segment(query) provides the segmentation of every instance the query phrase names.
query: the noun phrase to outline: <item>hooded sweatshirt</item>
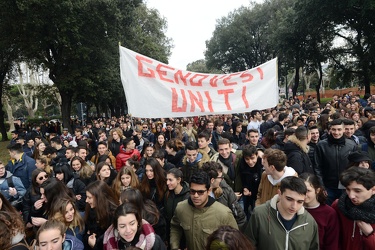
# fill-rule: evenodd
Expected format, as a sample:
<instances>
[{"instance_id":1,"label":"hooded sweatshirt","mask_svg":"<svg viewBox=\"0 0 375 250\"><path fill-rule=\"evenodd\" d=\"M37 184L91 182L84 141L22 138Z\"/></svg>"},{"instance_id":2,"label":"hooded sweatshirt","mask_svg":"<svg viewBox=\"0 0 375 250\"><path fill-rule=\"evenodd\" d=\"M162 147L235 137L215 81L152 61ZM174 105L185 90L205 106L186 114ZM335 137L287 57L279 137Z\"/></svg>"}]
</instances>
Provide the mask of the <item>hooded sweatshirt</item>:
<instances>
[{"instance_id":1,"label":"hooded sweatshirt","mask_svg":"<svg viewBox=\"0 0 375 250\"><path fill-rule=\"evenodd\" d=\"M280 179L276 180L270 175L268 175L264 172L263 171L262 175L258 190L256 203L254 204L257 206L263 204L267 201L271 199L274 195L276 195L280 185L282 179L289 176L298 176L297 172L292 168L286 166L284 169L284 173L282 177Z\"/></svg>"}]
</instances>

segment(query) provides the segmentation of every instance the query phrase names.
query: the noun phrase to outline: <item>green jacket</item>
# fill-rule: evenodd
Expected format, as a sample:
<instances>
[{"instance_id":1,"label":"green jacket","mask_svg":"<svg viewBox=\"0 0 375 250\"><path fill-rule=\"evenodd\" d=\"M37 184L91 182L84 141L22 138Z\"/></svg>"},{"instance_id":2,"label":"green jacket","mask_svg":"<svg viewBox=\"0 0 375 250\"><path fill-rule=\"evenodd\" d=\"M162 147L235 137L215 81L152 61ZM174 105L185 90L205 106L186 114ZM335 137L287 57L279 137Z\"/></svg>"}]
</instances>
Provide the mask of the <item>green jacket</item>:
<instances>
[{"instance_id":1,"label":"green jacket","mask_svg":"<svg viewBox=\"0 0 375 250\"><path fill-rule=\"evenodd\" d=\"M318 227L312 216L302 207L297 213L297 218L291 230L287 231L279 219L276 204L278 201L278 195L275 195L272 199L261 205L256 207L255 208L248 224L244 232L247 237L249 237L258 250L267 250L271 249L276 250L315 250L319 249L319 242Z\"/></svg>"},{"instance_id":2,"label":"green jacket","mask_svg":"<svg viewBox=\"0 0 375 250\"><path fill-rule=\"evenodd\" d=\"M242 150L238 150L232 149L232 156L234 161L233 163L235 176L234 180L231 180L225 171L224 171L223 175L225 180L230 187L235 191L233 192L242 192L243 191L242 182L239 169L239 163L242 156ZM225 165L219 160L219 153L216 153L211 157L211 161L217 162L223 166ZM223 170L227 167L223 168Z\"/></svg>"},{"instance_id":3,"label":"green jacket","mask_svg":"<svg viewBox=\"0 0 375 250\"><path fill-rule=\"evenodd\" d=\"M208 201L205 207L201 209L195 208L190 198L179 203L178 204L171 222L170 247L172 249L178 249L183 232L186 239L186 245L189 250L201 250L205 249L206 241L209 235L211 234L222 225L228 225L238 229L237 224L229 208L216 201L211 197L208 197Z\"/></svg>"}]
</instances>

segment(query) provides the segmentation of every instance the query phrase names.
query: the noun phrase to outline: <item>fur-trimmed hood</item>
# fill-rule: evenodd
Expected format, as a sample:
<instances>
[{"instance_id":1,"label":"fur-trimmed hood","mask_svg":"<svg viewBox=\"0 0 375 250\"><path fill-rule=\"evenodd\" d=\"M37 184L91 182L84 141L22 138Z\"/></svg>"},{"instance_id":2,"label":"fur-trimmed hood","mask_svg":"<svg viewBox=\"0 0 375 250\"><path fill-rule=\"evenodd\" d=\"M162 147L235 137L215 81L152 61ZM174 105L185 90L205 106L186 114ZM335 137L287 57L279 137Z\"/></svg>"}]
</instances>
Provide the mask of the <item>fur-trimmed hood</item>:
<instances>
[{"instance_id":1,"label":"fur-trimmed hood","mask_svg":"<svg viewBox=\"0 0 375 250\"><path fill-rule=\"evenodd\" d=\"M285 144L284 150L286 154L291 151L297 150L301 150L305 153L308 153L309 151L309 146L306 146L302 145L301 141L294 135L292 135L288 137L288 142L286 143Z\"/></svg>"},{"instance_id":2,"label":"fur-trimmed hood","mask_svg":"<svg viewBox=\"0 0 375 250\"><path fill-rule=\"evenodd\" d=\"M208 154L204 151L200 149L198 149L198 153L197 160L199 156L200 158L197 163L199 168L201 168L203 164L204 163L210 161L210 158ZM182 161L183 163L183 165L187 165L188 161L187 163L187 156L185 155ZM190 163L189 161L189 164L196 164L194 163ZM201 157L198 155L201 154Z\"/></svg>"}]
</instances>

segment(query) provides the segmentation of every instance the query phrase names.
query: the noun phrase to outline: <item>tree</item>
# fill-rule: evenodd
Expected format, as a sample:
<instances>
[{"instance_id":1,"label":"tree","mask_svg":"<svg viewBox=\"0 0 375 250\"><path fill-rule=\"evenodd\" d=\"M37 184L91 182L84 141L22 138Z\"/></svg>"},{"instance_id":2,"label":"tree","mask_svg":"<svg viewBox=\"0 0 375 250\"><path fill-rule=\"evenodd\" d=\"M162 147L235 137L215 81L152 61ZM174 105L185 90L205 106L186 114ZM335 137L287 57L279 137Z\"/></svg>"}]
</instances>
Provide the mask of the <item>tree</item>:
<instances>
[{"instance_id":1,"label":"tree","mask_svg":"<svg viewBox=\"0 0 375 250\"><path fill-rule=\"evenodd\" d=\"M199 59L201 60L197 60L188 64L186 68L187 71L197 72L201 73L216 74L222 74L223 72L219 70L215 69L208 69L206 60L204 59Z\"/></svg>"},{"instance_id":2,"label":"tree","mask_svg":"<svg viewBox=\"0 0 375 250\"><path fill-rule=\"evenodd\" d=\"M15 42L17 40L20 33L19 27L17 25L17 14L15 1L0 1L0 33L2 34L0 37L0 97L3 97L3 91L7 83L9 78L8 74L12 71L15 66L15 62L19 59L20 55L20 51L17 46ZM2 141L8 140L7 133L4 122L5 116L3 109L3 101L0 104L0 130L2 137Z\"/></svg>"},{"instance_id":3,"label":"tree","mask_svg":"<svg viewBox=\"0 0 375 250\"><path fill-rule=\"evenodd\" d=\"M213 36L210 40L206 41L206 49L205 56L208 68L214 68L222 70L224 73L241 71L252 68L269 60L275 57L274 51L270 46L268 39L269 32L268 23L272 13L269 5L263 4L254 4L249 7L242 7L231 13L226 17L221 18L217 23Z\"/></svg>"}]
</instances>

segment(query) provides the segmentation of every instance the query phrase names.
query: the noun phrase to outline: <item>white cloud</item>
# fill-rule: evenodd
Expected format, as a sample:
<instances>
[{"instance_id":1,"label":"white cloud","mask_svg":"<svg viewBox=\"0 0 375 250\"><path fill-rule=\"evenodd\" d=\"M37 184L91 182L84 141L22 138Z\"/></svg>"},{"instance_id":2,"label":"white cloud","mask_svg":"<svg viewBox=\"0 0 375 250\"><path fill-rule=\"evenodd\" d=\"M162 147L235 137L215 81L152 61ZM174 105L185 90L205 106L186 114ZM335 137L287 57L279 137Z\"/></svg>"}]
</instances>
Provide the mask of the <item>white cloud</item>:
<instances>
[{"instance_id":1,"label":"white cloud","mask_svg":"<svg viewBox=\"0 0 375 250\"><path fill-rule=\"evenodd\" d=\"M147 0L146 2L147 6L158 10L161 16L166 17L168 24L168 29L166 33L167 37L172 38L174 46L171 57L169 59L169 65L181 69L186 69L187 64L200 59L204 59L205 41L210 39L215 28L217 20L227 15L234 10L242 6L249 6L250 0L188 0ZM263 0L257 0L257 2L263 2Z\"/></svg>"}]
</instances>

